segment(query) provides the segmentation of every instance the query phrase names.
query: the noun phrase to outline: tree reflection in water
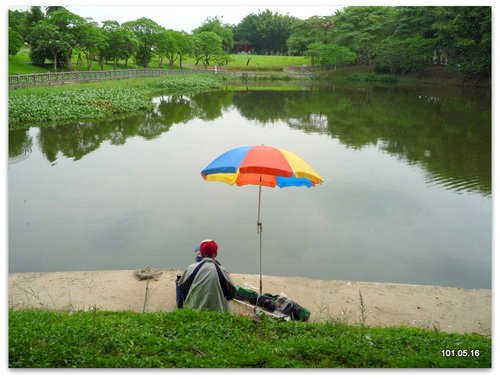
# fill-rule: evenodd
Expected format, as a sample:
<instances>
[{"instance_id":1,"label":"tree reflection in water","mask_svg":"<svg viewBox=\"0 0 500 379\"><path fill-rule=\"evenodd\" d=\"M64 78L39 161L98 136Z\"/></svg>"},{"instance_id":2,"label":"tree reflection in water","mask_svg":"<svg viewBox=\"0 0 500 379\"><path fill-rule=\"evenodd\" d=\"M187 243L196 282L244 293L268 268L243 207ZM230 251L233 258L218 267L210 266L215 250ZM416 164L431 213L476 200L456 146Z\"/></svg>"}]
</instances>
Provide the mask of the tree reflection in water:
<instances>
[{"instance_id":1,"label":"tree reflection in water","mask_svg":"<svg viewBox=\"0 0 500 379\"><path fill-rule=\"evenodd\" d=\"M361 149L367 146L374 146L413 165L418 165L425 169L429 183L443 186L458 192L471 191L491 196L491 111L489 91L457 88L392 86L386 87L359 87L331 86L327 87L314 87L301 91L218 91L198 94L193 96L167 95L154 98L155 108L147 113L121 118L96 122L74 122L39 129L38 140L40 149L48 161L54 162L59 154L77 160L94 151L106 140L115 145L125 144L128 138L138 136L151 140L167 132L173 125L184 124L194 119L210 121L218 119L230 108L236 108L242 117L264 124L279 121L286 122L291 128L301 130L307 133L320 133L336 139L349 148ZM27 129L9 132L9 156L11 164L30 154L32 147L32 139Z\"/></svg>"}]
</instances>

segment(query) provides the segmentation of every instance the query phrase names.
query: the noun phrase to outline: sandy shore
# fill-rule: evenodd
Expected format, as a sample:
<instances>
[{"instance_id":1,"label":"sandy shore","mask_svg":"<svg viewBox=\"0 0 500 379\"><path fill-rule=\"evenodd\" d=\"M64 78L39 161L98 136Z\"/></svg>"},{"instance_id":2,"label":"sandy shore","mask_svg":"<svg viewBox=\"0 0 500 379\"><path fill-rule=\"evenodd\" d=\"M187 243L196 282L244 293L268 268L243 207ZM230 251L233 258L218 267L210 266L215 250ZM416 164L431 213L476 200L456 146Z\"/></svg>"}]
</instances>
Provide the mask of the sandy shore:
<instances>
[{"instance_id":1,"label":"sandy shore","mask_svg":"<svg viewBox=\"0 0 500 379\"><path fill-rule=\"evenodd\" d=\"M365 282L351 282L332 280L313 280L308 278L263 276L263 291L275 294L285 293L293 300L309 309L311 313L311 321L344 320L353 324L359 323L361 319L361 310L360 291L363 300L365 321L367 325L388 326L407 325L432 329L436 328L444 332L477 333L483 335L491 335L491 290L483 289L473 290L445 287ZM63 310L86 310L94 307L105 310L127 310L143 312L147 281L139 281L134 278L132 269L111 271L63 272L41 273L17 273L9 274L9 306L15 308L34 307ZM176 309L174 280L179 271L171 269L163 269L160 278L149 282L147 311L167 311ZM230 274L234 283L249 288L258 288L259 280L258 275ZM240 307L233 307L234 312L240 312Z\"/></svg>"}]
</instances>

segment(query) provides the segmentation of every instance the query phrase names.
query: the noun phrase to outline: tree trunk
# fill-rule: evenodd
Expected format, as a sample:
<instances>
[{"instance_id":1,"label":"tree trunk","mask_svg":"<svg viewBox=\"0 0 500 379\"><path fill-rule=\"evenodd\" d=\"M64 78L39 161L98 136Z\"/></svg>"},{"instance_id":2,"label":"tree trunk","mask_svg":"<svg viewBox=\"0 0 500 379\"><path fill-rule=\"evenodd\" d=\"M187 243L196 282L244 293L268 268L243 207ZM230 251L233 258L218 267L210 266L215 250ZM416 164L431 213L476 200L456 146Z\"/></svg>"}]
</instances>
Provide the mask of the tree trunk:
<instances>
[{"instance_id":1,"label":"tree trunk","mask_svg":"<svg viewBox=\"0 0 500 379\"><path fill-rule=\"evenodd\" d=\"M180 66L181 71L183 69L182 64L182 55L180 55L180 61L179 59Z\"/></svg>"},{"instance_id":2,"label":"tree trunk","mask_svg":"<svg viewBox=\"0 0 500 379\"><path fill-rule=\"evenodd\" d=\"M66 57L68 68L70 71L74 71L71 60L72 51L70 51L70 52L66 54Z\"/></svg>"},{"instance_id":3,"label":"tree trunk","mask_svg":"<svg viewBox=\"0 0 500 379\"><path fill-rule=\"evenodd\" d=\"M53 53L54 55L54 72L57 72L57 53Z\"/></svg>"}]
</instances>

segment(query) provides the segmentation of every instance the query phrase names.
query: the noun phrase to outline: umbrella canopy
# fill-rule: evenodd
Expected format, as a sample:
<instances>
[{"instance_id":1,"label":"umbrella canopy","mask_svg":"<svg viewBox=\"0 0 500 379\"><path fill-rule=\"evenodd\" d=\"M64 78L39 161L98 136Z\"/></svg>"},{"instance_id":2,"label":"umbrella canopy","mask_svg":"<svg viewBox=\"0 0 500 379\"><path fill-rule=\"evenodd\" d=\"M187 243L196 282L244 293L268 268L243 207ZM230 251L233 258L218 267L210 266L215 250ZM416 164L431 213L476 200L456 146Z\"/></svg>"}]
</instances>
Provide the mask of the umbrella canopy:
<instances>
[{"instance_id":1,"label":"umbrella canopy","mask_svg":"<svg viewBox=\"0 0 500 379\"><path fill-rule=\"evenodd\" d=\"M260 295L262 293L262 224L260 220L261 198L261 186L274 187L311 187L323 183L323 180L313 168L299 156L289 151L274 147L260 145L262 146L246 146L234 148L219 156L200 173L206 181L220 181L228 184L241 186L250 184L259 186L259 194L257 224L257 231L260 235Z\"/></svg>"},{"instance_id":2,"label":"umbrella canopy","mask_svg":"<svg viewBox=\"0 0 500 379\"><path fill-rule=\"evenodd\" d=\"M281 188L292 186L301 186L310 187L323 182L323 180L313 168L299 156L287 150L269 146L245 146L243 147L238 147L228 151L217 158L204 169L201 173L202 177L208 181L221 181L231 185L235 184L239 186L252 184L273 187L277 186Z\"/></svg>"}]
</instances>

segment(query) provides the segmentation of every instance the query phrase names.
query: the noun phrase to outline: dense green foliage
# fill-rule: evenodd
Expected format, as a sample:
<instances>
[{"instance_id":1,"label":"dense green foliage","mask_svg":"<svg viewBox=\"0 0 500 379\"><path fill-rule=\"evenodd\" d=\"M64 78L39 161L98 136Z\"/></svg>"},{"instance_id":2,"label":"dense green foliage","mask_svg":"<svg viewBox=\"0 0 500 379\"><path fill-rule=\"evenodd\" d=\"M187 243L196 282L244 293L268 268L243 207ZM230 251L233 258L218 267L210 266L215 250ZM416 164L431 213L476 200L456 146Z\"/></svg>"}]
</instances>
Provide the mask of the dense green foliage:
<instances>
[{"instance_id":1,"label":"dense green foliage","mask_svg":"<svg viewBox=\"0 0 500 379\"><path fill-rule=\"evenodd\" d=\"M280 322L268 320L255 324L250 318L213 312L181 311L144 314L128 312L110 312L98 311L62 312L27 310L9 310L9 367L200 367L351 367L491 367L491 340L482 336L453 334L407 327L381 328L362 326L350 326L341 322L316 323ZM457 357L446 357L441 353L443 349L478 352L479 356Z\"/></svg>"},{"instance_id":2,"label":"dense green foliage","mask_svg":"<svg viewBox=\"0 0 500 379\"><path fill-rule=\"evenodd\" d=\"M234 46L234 37L232 27L228 24L224 24L219 17L208 17L205 21L201 26L193 30L194 35L195 34L203 32L212 32L218 35L222 40L222 47L226 52L230 52Z\"/></svg>"},{"instance_id":3,"label":"dense green foliage","mask_svg":"<svg viewBox=\"0 0 500 379\"><path fill-rule=\"evenodd\" d=\"M23 46L23 41L22 37L17 31L12 29L13 28L9 28L9 38L8 51L9 55L14 55L18 53Z\"/></svg>"},{"instance_id":4,"label":"dense green foliage","mask_svg":"<svg viewBox=\"0 0 500 379\"><path fill-rule=\"evenodd\" d=\"M298 19L287 15L283 15L267 9L256 14L252 13L243 18L241 22L234 28L234 35L235 41L246 42L252 47L252 52L259 54L276 54L283 55L287 53L287 47L286 42L290 36L292 31L292 26Z\"/></svg>"},{"instance_id":5,"label":"dense green foliage","mask_svg":"<svg viewBox=\"0 0 500 379\"><path fill-rule=\"evenodd\" d=\"M9 97L9 129L16 129L23 128L36 122L41 127L52 125L52 122L101 119L119 115L123 115L151 109L153 105L149 98L157 93L166 94L192 94L221 88L222 78L212 76L192 75L157 78L144 78L73 85L69 85L62 87L50 87L30 88L13 91Z\"/></svg>"},{"instance_id":6,"label":"dense green foliage","mask_svg":"<svg viewBox=\"0 0 500 379\"><path fill-rule=\"evenodd\" d=\"M136 91L129 89L118 88L116 89L80 89L58 93L53 93L41 95L22 95L9 97L9 122L13 124L20 123L27 123L37 121L51 121L97 119L114 115L134 112L151 108L151 101Z\"/></svg>"},{"instance_id":7,"label":"dense green foliage","mask_svg":"<svg viewBox=\"0 0 500 379\"><path fill-rule=\"evenodd\" d=\"M327 67L337 67L337 65L343 65L352 63L356 60L356 55L351 51L344 47L333 44L325 44L320 42L316 42L308 46L308 50L307 54L311 56L313 65L319 65Z\"/></svg>"},{"instance_id":8,"label":"dense green foliage","mask_svg":"<svg viewBox=\"0 0 500 379\"><path fill-rule=\"evenodd\" d=\"M136 53L136 59L143 67L147 68L154 54L154 49L162 31L165 29L152 20L143 17L137 20L124 23L123 26L134 33L139 41Z\"/></svg>"},{"instance_id":9,"label":"dense green foliage","mask_svg":"<svg viewBox=\"0 0 500 379\"><path fill-rule=\"evenodd\" d=\"M144 84L144 88L159 90L164 94L185 94L185 95L217 89L221 87L221 80L212 76L189 76L185 77L166 77L168 78L148 82Z\"/></svg>"},{"instance_id":10,"label":"dense green foliage","mask_svg":"<svg viewBox=\"0 0 500 379\"><path fill-rule=\"evenodd\" d=\"M427 66L438 64L447 66L460 72L465 75L474 74L490 75L491 69L491 7L382 7L370 6L368 7L346 7L334 15L319 17L315 16L305 20L296 21L293 26L293 30L287 42L289 54L311 54L311 44L321 43L327 46L338 45L350 50L356 55L355 63L374 67L378 71L396 73L416 72Z\"/></svg>"},{"instance_id":11,"label":"dense green foliage","mask_svg":"<svg viewBox=\"0 0 500 379\"><path fill-rule=\"evenodd\" d=\"M433 64L441 64L457 70L464 74L491 74L491 7L347 7L335 16L335 27L330 36L333 42L350 49L357 54L357 63L374 65L378 70L395 73L413 72Z\"/></svg>"},{"instance_id":12,"label":"dense green foliage","mask_svg":"<svg viewBox=\"0 0 500 379\"><path fill-rule=\"evenodd\" d=\"M112 60L116 69L118 59L124 59L126 65L129 58L135 58L135 63L147 68L155 57L161 67L166 56L171 67L177 59L181 67L183 58L190 56L194 58L197 64L212 65L228 65L231 51L249 53L246 64L251 61L253 54L286 55L309 55L312 59L312 64L332 66L352 63L370 66L378 71L396 74L401 73L416 72L431 65L443 65L465 75L491 75L491 7L442 7L403 6L393 7L369 6L353 6L344 8L333 15L314 16L304 20L265 9L256 14L252 13L243 18L238 25L223 24L219 17L208 17L204 23L190 34L169 30L147 18L141 18L121 24L111 19L100 25L70 12L63 7L46 7L46 14L38 7L31 7L29 11L9 11L9 52L14 55L19 49L21 40L30 43L32 63L43 66L46 60L51 61L54 68L73 69L72 57L76 54L79 62L85 56L88 70L92 68L91 60L97 60L102 68L106 61ZM316 59L319 49L327 59Z\"/></svg>"}]
</instances>

